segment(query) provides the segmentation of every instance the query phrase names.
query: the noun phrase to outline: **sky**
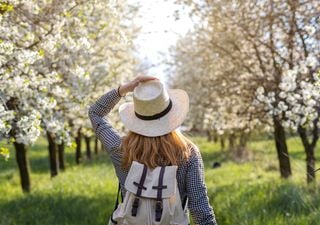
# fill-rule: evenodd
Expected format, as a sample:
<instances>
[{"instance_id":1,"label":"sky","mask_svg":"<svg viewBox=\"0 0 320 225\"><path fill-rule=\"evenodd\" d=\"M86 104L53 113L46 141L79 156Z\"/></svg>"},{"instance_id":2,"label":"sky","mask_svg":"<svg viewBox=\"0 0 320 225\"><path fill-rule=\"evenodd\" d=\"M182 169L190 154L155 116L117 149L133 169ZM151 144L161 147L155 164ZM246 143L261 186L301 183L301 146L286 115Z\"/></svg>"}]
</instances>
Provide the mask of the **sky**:
<instances>
[{"instance_id":1,"label":"sky","mask_svg":"<svg viewBox=\"0 0 320 225\"><path fill-rule=\"evenodd\" d=\"M136 2L140 4L140 10L139 17L136 21L142 28L141 32L138 38L135 42L139 56L143 60L147 62L153 66L145 73L165 79L165 73L166 65L162 62L169 57L168 51L171 46L175 45L176 41L192 28L192 22L187 13L180 5L175 5L173 0L131 0L131 2ZM175 15L176 10L180 11L178 20L176 20Z\"/></svg>"}]
</instances>

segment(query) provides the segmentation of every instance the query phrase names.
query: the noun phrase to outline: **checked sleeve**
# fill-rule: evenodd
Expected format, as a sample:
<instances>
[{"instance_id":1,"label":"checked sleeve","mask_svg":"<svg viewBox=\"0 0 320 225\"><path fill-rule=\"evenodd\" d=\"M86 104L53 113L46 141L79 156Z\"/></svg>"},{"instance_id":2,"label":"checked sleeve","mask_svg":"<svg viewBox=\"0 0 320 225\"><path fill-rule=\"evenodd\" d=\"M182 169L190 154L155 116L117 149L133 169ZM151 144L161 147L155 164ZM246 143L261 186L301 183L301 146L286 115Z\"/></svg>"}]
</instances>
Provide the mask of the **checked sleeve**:
<instances>
[{"instance_id":1,"label":"checked sleeve","mask_svg":"<svg viewBox=\"0 0 320 225\"><path fill-rule=\"evenodd\" d=\"M98 139L100 140L104 147L110 155L112 160L116 164L120 164L121 156L119 151L121 143L121 139L120 135L110 124L106 117L107 115L121 99L116 89L112 89L112 90L108 92L98 99L94 104L90 106L88 113L90 119L92 124L93 129Z\"/></svg>"},{"instance_id":2,"label":"checked sleeve","mask_svg":"<svg viewBox=\"0 0 320 225\"><path fill-rule=\"evenodd\" d=\"M202 158L200 153L198 149L193 149L193 154L191 154L191 158L188 163L188 167L186 177L187 181L186 183L188 202L188 208L190 212L191 216L193 220L196 225L217 225L217 224L213 210L209 203L209 200L207 196L207 189L205 184L204 171L204 167Z\"/></svg>"}]
</instances>

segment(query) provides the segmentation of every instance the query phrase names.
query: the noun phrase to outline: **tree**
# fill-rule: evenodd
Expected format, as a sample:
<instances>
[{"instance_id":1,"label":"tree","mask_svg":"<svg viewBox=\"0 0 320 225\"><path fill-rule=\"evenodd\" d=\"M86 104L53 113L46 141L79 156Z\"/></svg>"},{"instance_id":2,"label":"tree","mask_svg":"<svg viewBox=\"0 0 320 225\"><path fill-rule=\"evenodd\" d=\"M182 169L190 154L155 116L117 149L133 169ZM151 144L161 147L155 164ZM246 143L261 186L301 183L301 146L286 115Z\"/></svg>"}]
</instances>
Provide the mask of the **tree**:
<instances>
[{"instance_id":1,"label":"tree","mask_svg":"<svg viewBox=\"0 0 320 225\"><path fill-rule=\"evenodd\" d=\"M287 79L287 75L294 71L300 76L296 79L291 79L290 86L298 87L290 91L290 99L301 96L301 81L309 87L314 87L315 80L313 75L318 66L315 59L319 54L319 37L310 34L320 29L316 22L318 19L317 15L318 1L274 1L270 0L262 1L225 1L213 0L211 1L177 1L191 7L192 14L199 18L202 23L198 25L186 45L190 45L182 56L193 56L187 64L178 63L177 75L181 66L192 72L188 76L199 76L206 80L200 88L212 90L210 99L216 122L215 127L220 129L228 127L234 128L243 126L245 130L263 126L272 127L274 131L274 137L278 155L281 176L285 178L291 176L291 169L285 133L287 127L288 120L285 114L293 115L301 120L295 120L296 127L308 127L314 130L313 134L317 134L317 103L313 104L317 95L311 94L311 103L305 98L296 99L295 102L300 104L300 108L306 109L308 104L312 104L313 110L303 110L303 115L298 116L291 111L296 107L289 108L283 98L283 82ZM197 60L202 61L202 65L197 64L196 70L191 67ZM177 46L177 51L182 52L186 49L184 45L181 49ZM306 124L302 117L307 117L310 123ZM316 143L317 135L314 135L312 143ZM243 122L237 122L229 117L239 119ZM182 61L179 54L175 61ZM312 62L312 66L306 66L306 62ZM197 73L199 70L198 65L204 73ZM303 129L299 128L300 136Z\"/></svg>"},{"instance_id":2,"label":"tree","mask_svg":"<svg viewBox=\"0 0 320 225\"><path fill-rule=\"evenodd\" d=\"M1 138L11 139L16 148L17 160L22 181L22 187L25 192L30 192L30 184L26 146L31 144L40 136L41 131L47 135L49 141L50 163L52 177L57 174L57 149L56 144L69 144L71 139L70 135L79 130L87 118L87 105L97 95L101 95L112 81L119 80L131 75L130 70L136 62L132 53L133 46L131 40L134 36L136 31L134 26L128 26L128 19L132 14L128 13L132 8L124 1L120 3L100 1L41 1L31 1L27 2L14 0L1 3L0 68L0 79L1 113L0 124ZM98 69L103 66L104 70Z\"/></svg>"}]
</instances>

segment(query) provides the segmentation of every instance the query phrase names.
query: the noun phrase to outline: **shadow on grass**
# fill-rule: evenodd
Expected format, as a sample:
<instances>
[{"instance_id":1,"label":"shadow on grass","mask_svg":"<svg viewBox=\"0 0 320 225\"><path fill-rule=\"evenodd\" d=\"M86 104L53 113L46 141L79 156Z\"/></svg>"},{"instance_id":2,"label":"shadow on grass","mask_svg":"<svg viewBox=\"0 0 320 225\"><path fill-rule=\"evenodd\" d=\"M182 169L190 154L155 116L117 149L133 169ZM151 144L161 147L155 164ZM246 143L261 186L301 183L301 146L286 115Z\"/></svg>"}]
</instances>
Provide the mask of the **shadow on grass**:
<instances>
[{"instance_id":1,"label":"shadow on grass","mask_svg":"<svg viewBox=\"0 0 320 225\"><path fill-rule=\"evenodd\" d=\"M30 194L6 203L1 204L0 225L12 225L16 224L23 225L95 225L106 225L110 214L114 207L114 196L97 195L93 198L81 196L46 195Z\"/></svg>"},{"instance_id":2,"label":"shadow on grass","mask_svg":"<svg viewBox=\"0 0 320 225\"><path fill-rule=\"evenodd\" d=\"M101 164L111 166L113 165L109 155L105 152L101 152L97 155L93 155L92 159L89 160L85 158L83 160L83 164L86 166L90 166L99 165Z\"/></svg>"},{"instance_id":3,"label":"shadow on grass","mask_svg":"<svg viewBox=\"0 0 320 225\"><path fill-rule=\"evenodd\" d=\"M300 151L293 151L289 152L290 157L294 158L295 159L305 160L306 156L305 152L302 150Z\"/></svg>"},{"instance_id":4,"label":"shadow on grass","mask_svg":"<svg viewBox=\"0 0 320 225\"><path fill-rule=\"evenodd\" d=\"M34 156L29 157L29 162L31 170L31 174L38 174L50 176L49 160L46 155L40 155ZM109 167L113 167L112 163L107 154L101 152L97 155L93 155L91 160L86 159L84 154L80 165L84 167L103 166ZM15 159L11 158L9 161L4 164L0 164L0 183L2 181L11 180L15 178L19 172L18 171L18 167L16 163ZM68 151L65 155L65 166L67 172L71 168L76 167L75 158L74 153ZM63 173L63 171L59 171L59 173Z\"/></svg>"},{"instance_id":5,"label":"shadow on grass","mask_svg":"<svg viewBox=\"0 0 320 225\"><path fill-rule=\"evenodd\" d=\"M211 166L213 162L226 162L231 160L227 151L212 151L214 152L204 151L206 152L201 152L201 155L205 164Z\"/></svg>"},{"instance_id":6,"label":"shadow on grass","mask_svg":"<svg viewBox=\"0 0 320 225\"><path fill-rule=\"evenodd\" d=\"M47 155L32 155L28 157L31 170L32 173L46 173L50 174L49 163L49 159ZM10 161L5 164L1 165L0 166L1 173L5 172L6 171L10 171L18 170L18 166L14 157L10 159ZM74 154L70 152L71 153L65 153L65 163L67 168L75 165L75 159Z\"/></svg>"},{"instance_id":7,"label":"shadow on grass","mask_svg":"<svg viewBox=\"0 0 320 225\"><path fill-rule=\"evenodd\" d=\"M49 162L49 160L48 155L43 155L41 156L36 156L30 157L29 162L30 160L30 165L32 173L50 173ZM74 166L75 164L75 154L69 152L64 154L65 163L66 169L71 166Z\"/></svg>"}]
</instances>

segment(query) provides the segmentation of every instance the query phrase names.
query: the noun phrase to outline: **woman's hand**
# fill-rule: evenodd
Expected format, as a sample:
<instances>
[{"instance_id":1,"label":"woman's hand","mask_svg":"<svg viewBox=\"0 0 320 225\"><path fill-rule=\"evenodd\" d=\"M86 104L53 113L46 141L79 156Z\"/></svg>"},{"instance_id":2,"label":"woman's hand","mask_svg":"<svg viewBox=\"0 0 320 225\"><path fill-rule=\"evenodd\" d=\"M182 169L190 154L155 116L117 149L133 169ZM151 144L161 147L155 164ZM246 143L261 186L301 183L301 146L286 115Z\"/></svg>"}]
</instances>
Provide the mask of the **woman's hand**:
<instances>
[{"instance_id":1,"label":"woman's hand","mask_svg":"<svg viewBox=\"0 0 320 225\"><path fill-rule=\"evenodd\" d=\"M120 97L121 96L125 96L128 92L132 92L136 86L138 86L140 82L144 82L152 80L159 80L158 78L151 76L140 75L136 77L136 78L129 82L123 85L120 85L119 89L118 89Z\"/></svg>"}]
</instances>

